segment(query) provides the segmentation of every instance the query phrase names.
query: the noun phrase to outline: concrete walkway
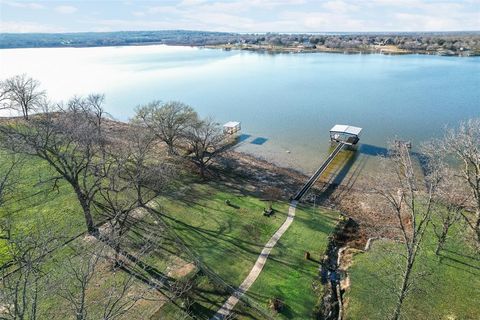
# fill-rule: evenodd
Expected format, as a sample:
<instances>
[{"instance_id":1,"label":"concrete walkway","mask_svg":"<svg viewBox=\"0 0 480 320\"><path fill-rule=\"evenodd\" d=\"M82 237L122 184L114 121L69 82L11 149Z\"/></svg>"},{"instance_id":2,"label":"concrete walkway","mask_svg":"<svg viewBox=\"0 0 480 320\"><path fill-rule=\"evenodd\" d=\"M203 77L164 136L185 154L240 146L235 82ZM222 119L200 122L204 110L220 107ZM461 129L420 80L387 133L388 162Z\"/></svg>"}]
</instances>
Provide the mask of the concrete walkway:
<instances>
[{"instance_id":1,"label":"concrete walkway","mask_svg":"<svg viewBox=\"0 0 480 320\"><path fill-rule=\"evenodd\" d=\"M297 201L291 201L287 217L285 221L265 245L250 272L236 291L232 294L218 311L211 319L214 320L221 320L227 318L245 292L247 291L259 276L266 262L271 251L282 236L289 227L293 221L297 204Z\"/></svg>"}]
</instances>

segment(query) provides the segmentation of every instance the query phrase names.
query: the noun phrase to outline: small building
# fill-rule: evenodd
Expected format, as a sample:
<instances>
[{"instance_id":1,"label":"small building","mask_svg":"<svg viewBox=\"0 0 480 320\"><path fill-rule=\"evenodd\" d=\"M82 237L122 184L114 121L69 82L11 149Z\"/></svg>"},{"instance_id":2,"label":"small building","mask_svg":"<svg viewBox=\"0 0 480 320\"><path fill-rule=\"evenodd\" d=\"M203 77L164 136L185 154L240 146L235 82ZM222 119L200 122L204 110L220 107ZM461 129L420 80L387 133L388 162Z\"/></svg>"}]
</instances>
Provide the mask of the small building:
<instances>
[{"instance_id":1,"label":"small building","mask_svg":"<svg viewBox=\"0 0 480 320\"><path fill-rule=\"evenodd\" d=\"M224 134L228 134L232 135L241 130L241 123L236 121L229 121L223 125L223 130Z\"/></svg>"},{"instance_id":2,"label":"small building","mask_svg":"<svg viewBox=\"0 0 480 320\"><path fill-rule=\"evenodd\" d=\"M346 144L353 145L357 144L359 140L359 136L362 130L362 128L356 127L355 126L343 125L335 124L330 131L330 140L333 141L338 142L342 142Z\"/></svg>"}]
</instances>

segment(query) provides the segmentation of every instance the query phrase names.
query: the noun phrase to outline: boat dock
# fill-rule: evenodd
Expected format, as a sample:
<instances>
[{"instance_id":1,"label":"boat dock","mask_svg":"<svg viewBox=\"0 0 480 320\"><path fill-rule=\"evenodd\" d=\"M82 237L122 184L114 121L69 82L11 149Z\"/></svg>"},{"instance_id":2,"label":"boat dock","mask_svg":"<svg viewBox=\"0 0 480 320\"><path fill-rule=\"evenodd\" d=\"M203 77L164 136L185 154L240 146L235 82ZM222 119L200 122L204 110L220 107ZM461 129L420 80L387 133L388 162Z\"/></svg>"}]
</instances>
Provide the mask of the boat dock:
<instances>
[{"instance_id":1,"label":"boat dock","mask_svg":"<svg viewBox=\"0 0 480 320\"><path fill-rule=\"evenodd\" d=\"M320 176L327 168L333 160L344 147L348 145L354 145L358 143L359 139L359 135L362 130L362 128L345 125L335 125L330 131L330 138L332 142L338 143L334 150L330 154L327 158L316 171L303 186L295 195L291 200L299 201L303 197L319 178Z\"/></svg>"}]
</instances>

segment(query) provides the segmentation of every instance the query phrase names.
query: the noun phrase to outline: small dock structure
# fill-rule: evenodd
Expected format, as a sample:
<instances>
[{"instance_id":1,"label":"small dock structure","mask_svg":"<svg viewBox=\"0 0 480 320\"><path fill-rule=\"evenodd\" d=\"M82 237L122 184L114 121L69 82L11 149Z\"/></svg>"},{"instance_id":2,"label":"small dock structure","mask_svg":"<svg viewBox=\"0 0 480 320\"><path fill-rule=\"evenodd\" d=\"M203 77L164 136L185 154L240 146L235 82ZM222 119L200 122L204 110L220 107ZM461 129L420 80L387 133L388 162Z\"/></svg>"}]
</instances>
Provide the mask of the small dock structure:
<instances>
[{"instance_id":1,"label":"small dock structure","mask_svg":"<svg viewBox=\"0 0 480 320\"><path fill-rule=\"evenodd\" d=\"M223 125L223 133L226 134L232 135L236 133L241 130L241 123L237 121L229 121Z\"/></svg>"},{"instance_id":2,"label":"small dock structure","mask_svg":"<svg viewBox=\"0 0 480 320\"><path fill-rule=\"evenodd\" d=\"M348 145L353 145L357 144L359 140L359 136L363 128L348 125L344 125L336 124L330 130L330 141L341 142Z\"/></svg>"}]
</instances>

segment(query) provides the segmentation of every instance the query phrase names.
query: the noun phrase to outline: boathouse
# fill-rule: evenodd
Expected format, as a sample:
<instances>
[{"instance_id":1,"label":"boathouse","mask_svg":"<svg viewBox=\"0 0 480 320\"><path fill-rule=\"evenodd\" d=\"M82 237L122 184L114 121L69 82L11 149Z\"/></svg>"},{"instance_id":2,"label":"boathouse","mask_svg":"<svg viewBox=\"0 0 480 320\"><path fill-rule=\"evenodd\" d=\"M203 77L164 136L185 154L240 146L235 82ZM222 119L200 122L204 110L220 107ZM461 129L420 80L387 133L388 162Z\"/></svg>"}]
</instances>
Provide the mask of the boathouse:
<instances>
[{"instance_id":1,"label":"boathouse","mask_svg":"<svg viewBox=\"0 0 480 320\"><path fill-rule=\"evenodd\" d=\"M358 127L347 125L341 125L337 124L331 128L330 133L330 140L333 141L338 142L342 142L349 145L353 145L357 144L359 140L359 136L362 130L363 129Z\"/></svg>"},{"instance_id":2,"label":"boathouse","mask_svg":"<svg viewBox=\"0 0 480 320\"><path fill-rule=\"evenodd\" d=\"M229 134L231 135L241 130L241 123L236 121L229 121L223 125L223 130L224 134Z\"/></svg>"}]
</instances>

